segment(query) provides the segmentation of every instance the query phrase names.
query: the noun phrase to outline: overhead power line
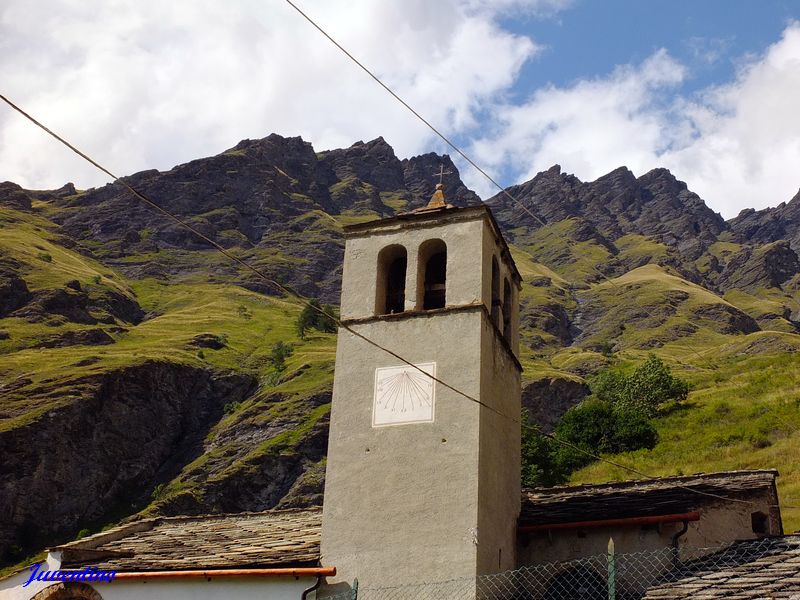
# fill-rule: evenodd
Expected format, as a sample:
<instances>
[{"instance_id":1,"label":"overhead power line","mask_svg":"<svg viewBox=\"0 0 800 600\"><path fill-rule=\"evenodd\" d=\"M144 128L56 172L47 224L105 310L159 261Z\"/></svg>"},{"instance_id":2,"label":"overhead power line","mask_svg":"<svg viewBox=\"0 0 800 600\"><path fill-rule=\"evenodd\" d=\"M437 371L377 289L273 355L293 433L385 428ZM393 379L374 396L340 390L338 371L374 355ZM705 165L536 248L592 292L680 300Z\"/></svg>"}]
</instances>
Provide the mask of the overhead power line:
<instances>
[{"instance_id":1,"label":"overhead power line","mask_svg":"<svg viewBox=\"0 0 800 600\"><path fill-rule=\"evenodd\" d=\"M5 96L0 93L0 98L13 109L75 153L120 184L135 197L207 243L226 257L253 273L258 277L286 295L295 297L300 303L312 309L335 322L339 327L411 367L462 397L524 428L536 431L559 444L573 449L595 459L647 479L658 479L660 478L602 457L553 435L541 432L540 428L523 422L519 419L501 412L489 405L425 371L407 359L358 332L334 315L315 305L292 290L269 277L260 270L231 253L212 239L202 233L176 215L165 209L83 152L19 107ZM757 505L755 502L715 495L685 486L677 485L676 487L697 494L735 502ZM798 507L784 505L783 508L797 509Z\"/></svg>"},{"instance_id":2,"label":"overhead power line","mask_svg":"<svg viewBox=\"0 0 800 600\"><path fill-rule=\"evenodd\" d=\"M176 215L167 210L137 190L126 181L116 175L40 122L6 97L0 93L0 98L12 108L74 152L127 189L133 196L176 223L207 243L226 257L254 274L261 279L286 295L294 297L301 303L335 322L338 326L357 337L388 354L454 392L499 415L503 414L487 404L452 386L446 382L428 373L390 349L368 338L319 306L315 305L291 289L281 284L268 276L259 269L238 257Z\"/></svg>"},{"instance_id":3,"label":"overhead power line","mask_svg":"<svg viewBox=\"0 0 800 600\"><path fill-rule=\"evenodd\" d=\"M284 0L298 13L381 87L425 125L448 146L452 149L483 176L505 196L522 209L542 226L546 227L547 223L531 210L518 198L501 185L484 169L478 164L457 145L385 83L371 70L360 61L335 39L321 26L291 0ZM612 286L617 289L621 289L613 280L589 260L589 266ZM693 347L687 343L687 347L700 359L713 367L713 364Z\"/></svg>"}]
</instances>

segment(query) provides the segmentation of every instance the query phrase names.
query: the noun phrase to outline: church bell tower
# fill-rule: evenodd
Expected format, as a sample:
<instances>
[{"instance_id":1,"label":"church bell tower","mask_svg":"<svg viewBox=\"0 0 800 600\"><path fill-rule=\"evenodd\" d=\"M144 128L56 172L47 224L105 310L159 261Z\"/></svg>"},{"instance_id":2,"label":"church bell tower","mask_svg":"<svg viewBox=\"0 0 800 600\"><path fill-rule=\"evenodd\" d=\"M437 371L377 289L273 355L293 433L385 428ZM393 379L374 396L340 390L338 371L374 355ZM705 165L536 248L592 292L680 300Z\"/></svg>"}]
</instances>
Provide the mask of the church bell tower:
<instances>
[{"instance_id":1,"label":"church bell tower","mask_svg":"<svg viewBox=\"0 0 800 600\"><path fill-rule=\"evenodd\" d=\"M445 203L441 183L428 206L409 213L346 227L340 319L352 330L414 364L415 368L345 329L339 329L333 393L321 540L322 564L336 566L338 573L328 584L351 582L357 578L361 589L463 578L515 568L516 527L520 503L520 365L518 357L520 275L488 206L455 207ZM469 396L472 400L429 377L432 376Z\"/></svg>"}]
</instances>

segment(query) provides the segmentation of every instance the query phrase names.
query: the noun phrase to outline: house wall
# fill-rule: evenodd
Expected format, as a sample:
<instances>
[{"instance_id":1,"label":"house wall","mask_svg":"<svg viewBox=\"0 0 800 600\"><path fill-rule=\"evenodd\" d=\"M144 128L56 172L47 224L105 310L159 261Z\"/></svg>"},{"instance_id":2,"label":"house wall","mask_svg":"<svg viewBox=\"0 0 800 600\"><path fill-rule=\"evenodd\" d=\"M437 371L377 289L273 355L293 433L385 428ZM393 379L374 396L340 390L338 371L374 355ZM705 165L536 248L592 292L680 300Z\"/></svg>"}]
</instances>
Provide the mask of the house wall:
<instances>
[{"instance_id":1,"label":"house wall","mask_svg":"<svg viewBox=\"0 0 800 600\"><path fill-rule=\"evenodd\" d=\"M520 534L518 545L518 566L547 564L606 554L609 538L614 538L616 554L623 554L652 551L669 548L674 535L682 529L683 523L671 523L657 526L640 526L561 530ZM770 516L770 506L774 503L772 490L765 490L732 496L736 499L749 501L754 504L715 500L699 506L700 520L689 523L688 531L679 538L679 548L709 548L708 552L738 540L756 539L764 536L753 531L751 516L755 511ZM651 577L658 574L653 571L658 562L654 560L650 563L652 567L642 569L642 577ZM769 535L781 535L781 531L771 520ZM548 569L548 575L553 576L559 572L559 568ZM693 552L691 557L696 558L706 552ZM629 576L627 582L635 584L636 578ZM664 562L664 571L670 567L669 562Z\"/></svg>"},{"instance_id":2,"label":"house wall","mask_svg":"<svg viewBox=\"0 0 800 600\"><path fill-rule=\"evenodd\" d=\"M299 600L304 590L314 585L316 581L316 577L246 578L226 578L207 579L200 578L116 580L109 582L88 583L104 600L140 600L148 598L156 600L166 599L173 600L251 600L255 598L267 600ZM33 582L26 587L21 586L28 580L29 572L25 571L0 582L0 600L31 600L36 594L57 584L51 582ZM54 570L58 568L58 562L53 562L47 569Z\"/></svg>"}]
</instances>

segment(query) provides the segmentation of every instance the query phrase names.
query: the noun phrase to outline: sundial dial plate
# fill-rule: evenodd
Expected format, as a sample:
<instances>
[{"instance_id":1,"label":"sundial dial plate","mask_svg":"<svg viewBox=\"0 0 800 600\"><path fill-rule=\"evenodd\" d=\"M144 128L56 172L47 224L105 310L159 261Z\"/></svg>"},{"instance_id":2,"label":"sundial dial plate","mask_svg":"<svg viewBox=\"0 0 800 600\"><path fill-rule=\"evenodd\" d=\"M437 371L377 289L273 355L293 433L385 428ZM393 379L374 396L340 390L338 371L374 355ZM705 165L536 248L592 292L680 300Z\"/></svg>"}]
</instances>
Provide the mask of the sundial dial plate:
<instances>
[{"instance_id":1,"label":"sundial dial plate","mask_svg":"<svg viewBox=\"0 0 800 600\"><path fill-rule=\"evenodd\" d=\"M435 394L435 381L427 375L436 376L436 362L417 364L418 370L409 365L405 365L377 368L375 372L375 382L372 423L373 427L429 422L434 422Z\"/></svg>"}]
</instances>

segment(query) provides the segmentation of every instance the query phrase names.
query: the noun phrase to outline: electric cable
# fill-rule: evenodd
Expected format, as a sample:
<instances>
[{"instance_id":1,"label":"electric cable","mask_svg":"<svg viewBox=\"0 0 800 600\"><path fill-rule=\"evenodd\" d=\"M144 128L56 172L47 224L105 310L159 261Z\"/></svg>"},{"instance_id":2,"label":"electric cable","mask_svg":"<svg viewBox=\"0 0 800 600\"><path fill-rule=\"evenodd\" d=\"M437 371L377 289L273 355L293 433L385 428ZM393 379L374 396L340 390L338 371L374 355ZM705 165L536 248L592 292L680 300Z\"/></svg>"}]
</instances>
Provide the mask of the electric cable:
<instances>
[{"instance_id":1,"label":"electric cable","mask_svg":"<svg viewBox=\"0 0 800 600\"><path fill-rule=\"evenodd\" d=\"M507 188L502 187L488 172L481 167L457 145L446 136L427 119L423 116L385 83L367 67L355 57L314 20L291 0L284 0L288 4L371 78L442 140L502 193L526 212L542 226L546 227L547 223L532 211L520 200L509 192ZM621 289L615 282L590 261L589 266L613 287ZM713 368L713 363L702 355L693 347L687 343L687 347L699 358Z\"/></svg>"}]
</instances>

